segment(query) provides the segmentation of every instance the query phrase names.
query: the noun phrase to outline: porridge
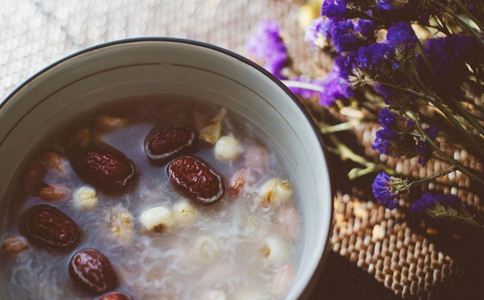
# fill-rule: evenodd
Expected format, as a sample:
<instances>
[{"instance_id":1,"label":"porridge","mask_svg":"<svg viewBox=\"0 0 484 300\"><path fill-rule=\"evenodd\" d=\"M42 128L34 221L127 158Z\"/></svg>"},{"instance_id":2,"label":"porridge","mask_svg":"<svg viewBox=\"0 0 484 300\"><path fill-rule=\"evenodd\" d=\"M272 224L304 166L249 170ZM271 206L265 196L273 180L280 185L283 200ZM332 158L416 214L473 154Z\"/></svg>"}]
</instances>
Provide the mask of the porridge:
<instances>
[{"instance_id":1,"label":"porridge","mask_svg":"<svg viewBox=\"0 0 484 300\"><path fill-rule=\"evenodd\" d=\"M84 115L47 139L31 159L18 183L18 190L9 207L7 221L2 237L1 266L12 299L212 299L283 299L296 273L302 226L289 174L267 140L251 124L222 107L214 107L200 101L183 99L159 102L154 96L143 99L126 99Z\"/></svg>"}]
</instances>

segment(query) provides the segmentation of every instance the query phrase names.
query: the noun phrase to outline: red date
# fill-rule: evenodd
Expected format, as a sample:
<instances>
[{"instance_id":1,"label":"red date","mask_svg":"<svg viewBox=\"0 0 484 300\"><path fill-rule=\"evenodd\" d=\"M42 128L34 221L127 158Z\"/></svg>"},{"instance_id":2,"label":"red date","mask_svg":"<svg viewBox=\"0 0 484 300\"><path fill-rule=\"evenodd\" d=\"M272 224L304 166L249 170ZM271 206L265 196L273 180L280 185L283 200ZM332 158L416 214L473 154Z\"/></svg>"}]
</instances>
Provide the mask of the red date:
<instances>
[{"instance_id":1,"label":"red date","mask_svg":"<svg viewBox=\"0 0 484 300\"><path fill-rule=\"evenodd\" d=\"M46 174L47 170L45 166L39 162L36 162L29 166L23 175L22 179L22 183L24 188L24 191L28 194L34 193L38 188L42 186L43 180L44 175Z\"/></svg>"},{"instance_id":2,"label":"red date","mask_svg":"<svg viewBox=\"0 0 484 300\"><path fill-rule=\"evenodd\" d=\"M167 171L172 184L180 193L193 200L196 200L204 204L208 204L217 201L222 197L224 190L223 182L221 176L212 169L208 164L197 158L192 156L184 156L174 159L169 165Z\"/></svg>"},{"instance_id":3,"label":"red date","mask_svg":"<svg viewBox=\"0 0 484 300\"><path fill-rule=\"evenodd\" d=\"M106 256L105 256L98 250L91 248L86 248L75 253L69 264L69 274L72 280L81 288L92 294L101 294L109 291L113 289L117 286L118 282L117 276L114 269ZM106 298L109 299L124 299L122 298Z\"/></svg>"},{"instance_id":4,"label":"red date","mask_svg":"<svg viewBox=\"0 0 484 300\"><path fill-rule=\"evenodd\" d=\"M99 188L105 191L112 192L122 191L133 182L136 174L136 168L132 161L128 159L125 155L111 146L99 142L97 143L92 143L75 151L70 154L70 160L73 167L77 174L86 181Z\"/></svg>"},{"instance_id":5,"label":"red date","mask_svg":"<svg viewBox=\"0 0 484 300\"><path fill-rule=\"evenodd\" d=\"M196 135L194 131L188 128L175 126L176 127L171 127L160 130L154 131L148 135L145 141L145 152L150 159L154 161L163 161L183 152L190 149L194 144L196 137Z\"/></svg>"},{"instance_id":6,"label":"red date","mask_svg":"<svg viewBox=\"0 0 484 300\"><path fill-rule=\"evenodd\" d=\"M56 208L48 205L37 205L28 209L21 218L21 223L20 227L28 239L36 243L58 250L69 250L75 247L79 240L81 235L81 232L78 226L72 219Z\"/></svg>"},{"instance_id":7,"label":"red date","mask_svg":"<svg viewBox=\"0 0 484 300\"><path fill-rule=\"evenodd\" d=\"M45 185L41 187L38 192L38 196L42 199L46 201L55 201L62 200L66 199L69 195L70 194L70 190L64 185L60 184L43 184Z\"/></svg>"}]
</instances>

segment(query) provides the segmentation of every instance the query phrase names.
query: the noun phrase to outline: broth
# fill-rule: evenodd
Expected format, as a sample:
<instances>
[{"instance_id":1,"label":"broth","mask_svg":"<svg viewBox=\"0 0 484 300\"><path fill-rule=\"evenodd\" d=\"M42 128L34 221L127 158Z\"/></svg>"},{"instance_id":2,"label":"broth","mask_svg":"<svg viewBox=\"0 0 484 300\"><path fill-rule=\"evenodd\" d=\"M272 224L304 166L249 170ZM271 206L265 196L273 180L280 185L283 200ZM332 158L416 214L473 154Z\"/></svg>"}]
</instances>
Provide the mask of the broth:
<instances>
[{"instance_id":1,"label":"broth","mask_svg":"<svg viewBox=\"0 0 484 300\"><path fill-rule=\"evenodd\" d=\"M1 261L1 267L12 299L96 299L108 292L92 293L73 281L68 270L71 258L76 251L86 248L95 248L108 257L119 280L113 290L125 293L134 299L280 299L284 297L293 279L298 260L298 246L301 242L300 220L295 197L284 179L290 180L289 174L272 148L268 137L261 136L257 128L234 113L198 100L154 95L145 99L124 99L83 116L69 124L64 131L55 132L39 149L26 170L27 174L39 162L47 168L41 182L63 189L64 194L44 193L25 187L25 176L18 184L20 192L10 205ZM66 156L67 148L80 136L79 132L89 132L89 140L99 140L117 149L134 163L137 175L128 188L120 192L104 191L75 171ZM19 222L28 208L38 204L46 204L57 208L75 222L81 230L81 236L75 247L67 251L58 251L34 241L27 235L27 242L25 246L9 247L8 238L23 245L25 233L19 229ZM182 154L198 157L223 178L224 194L219 200L209 204L200 203L174 187L167 171L167 165ZM231 137L214 146L207 142L199 143L187 153L177 154L162 162L152 162L146 155L145 140L153 129L180 126L193 129L200 137L211 124L217 138L216 116L220 116L221 136ZM152 207L162 207L172 220L150 230L148 224L155 213L142 215ZM81 192L94 190L96 195ZM287 187L288 194L279 198Z\"/></svg>"}]
</instances>

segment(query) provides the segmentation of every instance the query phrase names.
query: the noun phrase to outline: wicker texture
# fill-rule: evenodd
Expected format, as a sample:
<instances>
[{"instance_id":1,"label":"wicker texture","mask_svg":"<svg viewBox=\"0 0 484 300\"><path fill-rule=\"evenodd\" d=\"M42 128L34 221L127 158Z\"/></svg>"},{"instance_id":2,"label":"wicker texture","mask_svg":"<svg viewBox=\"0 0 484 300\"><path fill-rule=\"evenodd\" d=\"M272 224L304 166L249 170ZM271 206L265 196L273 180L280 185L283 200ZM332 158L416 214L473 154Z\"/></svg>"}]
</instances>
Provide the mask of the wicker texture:
<instances>
[{"instance_id":1,"label":"wicker texture","mask_svg":"<svg viewBox=\"0 0 484 300\"><path fill-rule=\"evenodd\" d=\"M396 211L389 210L372 202L364 201L346 194L339 193L335 196L334 209L334 218L335 222L332 239L332 249L375 276L376 279L397 294L403 297L408 297L412 295L422 295L430 292L439 284L452 275L453 262L450 257L439 251L423 237L412 232L405 222L402 214Z\"/></svg>"},{"instance_id":2,"label":"wicker texture","mask_svg":"<svg viewBox=\"0 0 484 300\"><path fill-rule=\"evenodd\" d=\"M282 22L290 52L296 57L295 63L303 66L311 63L310 56L297 20L298 16L298 5L287 1L267 0L254 1L238 0L108 0L104 1L86 0L3 0L0 12L0 98L4 98L12 88L35 72L53 61L77 50L102 42L129 37L146 36L171 36L191 38L212 43L243 53L248 36L260 19L276 19ZM405 297L416 296L427 297L454 274L453 259L444 253L435 249L434 245L420 235L415 234L406 223L402 213L385 209L372 201L352 196L349 191L339 191L335 196L335 225L331 241L333 250L372 276L395 294ZM426 169L418 169L416 159L400 160L382 157L387 163L403 173L423 177L445 169L446 164L431 161ZM371 149L370 145L377 128L376 126L360 126L356 131L359 141L364 145L368 155L376 155ZM455 192L463 194L469 183L468 178L456 172L448 175L447 182L461 186ZM460 152L453 155L476 168L483 168L465 153ZM465 199L467 203L478 206L479 199L471 193L467 193ZM313 299L318 299L326 292L317 290Z\"/></svg>"}]
</instances>

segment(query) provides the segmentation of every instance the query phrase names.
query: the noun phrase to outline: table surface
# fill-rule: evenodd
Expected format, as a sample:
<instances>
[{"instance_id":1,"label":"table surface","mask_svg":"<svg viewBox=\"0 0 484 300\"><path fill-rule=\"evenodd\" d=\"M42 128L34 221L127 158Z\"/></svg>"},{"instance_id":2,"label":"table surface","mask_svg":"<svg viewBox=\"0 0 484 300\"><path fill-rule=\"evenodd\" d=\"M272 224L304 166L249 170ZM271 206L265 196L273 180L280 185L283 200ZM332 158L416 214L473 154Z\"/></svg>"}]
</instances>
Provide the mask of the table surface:
<instances>
[{"instance_id":1,"label":"table surface","mask_svg":"<svg viewBox=\"0 0 484 300\"><path fill-rule=\"evenodd\" d=\"M299 7L291 1L275 0L260 0L256 1L236 0L108 0L101 1L91 0L2 0L0 9L0 101L5 98L12 89L37 71L56 60L81 49L103 42L130 37L151 36L168 36L195 39L215 44L244 54L246 41L256 26L258 20L267 19L279 20L284 24L286 41L296 63L303 65L310 61L310 51L303 41L303 33L298 23ZM335 244L330 252L327 265L318 283L312 299L398 299L391 287L384 283L387 278L379 278L366 267L361 267L358 260L354 260L341 245L337 231L333 240ZM444 288L442 292L434 294L433 298L458 299L462 297L472 298L479 293L449 292ZM347 205L348 201L335 198L335 205ZM342 213L342 222L335 227L338 231L347 223ZM338 181L345 182L345 178L340 172L334 175ZM370 210L376 207L371 203L364 207ZM417 244L424 239L417 235ZM459 284L453 291L459 290ZM420 297L427 297L424 292Z\"/></svg>"}]
</instances>

